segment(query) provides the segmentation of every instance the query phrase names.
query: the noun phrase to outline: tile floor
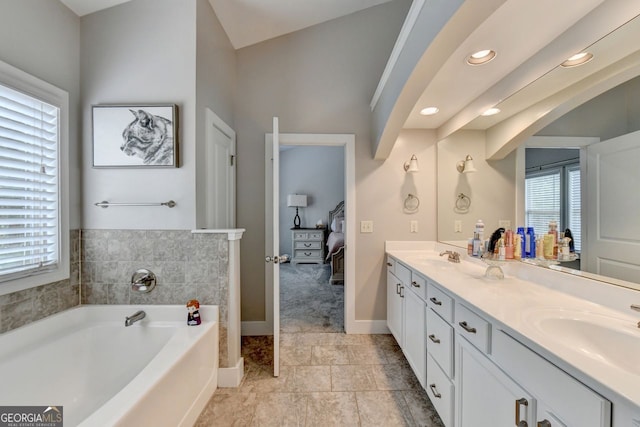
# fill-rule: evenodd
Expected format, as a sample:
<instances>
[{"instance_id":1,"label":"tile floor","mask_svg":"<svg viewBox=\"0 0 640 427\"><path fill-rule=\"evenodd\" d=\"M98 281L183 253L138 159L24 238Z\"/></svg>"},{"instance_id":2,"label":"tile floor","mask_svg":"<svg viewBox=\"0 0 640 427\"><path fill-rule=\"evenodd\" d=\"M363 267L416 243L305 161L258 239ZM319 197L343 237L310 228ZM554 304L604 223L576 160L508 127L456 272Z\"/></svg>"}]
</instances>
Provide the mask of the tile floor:
<instances>
[{"instance_id":1,"label":"tile floor","mask_svg":"<svg viewBox=\"0 0 640 427\"><path fill-rule=\"evenodd\" d=\"M290 327L281 332L280 349L281 358L280 377L273 377L273 337L242 337L242 353L245 363L245 376L239 388L218 388L197 421L196 427L221 426L376 426L386 427L403 426L444 427L426 393L421 387L392 335L349 335L335 331L341 318L335 314L337 289L332 288L324 271L326 266L309 267L299 264L298 273L290 268L285 275L283 297L289 298L289 303L284 305L281 315ZM298 304L294 303L295 295L288 290L293 283L298 287ZM313 294L317 296L310 310L300 310L311 298ZM325 310L326 316L322 314L322 306ZM315 287L317 292L308 292Z\"/></svg>"}]
</instances>

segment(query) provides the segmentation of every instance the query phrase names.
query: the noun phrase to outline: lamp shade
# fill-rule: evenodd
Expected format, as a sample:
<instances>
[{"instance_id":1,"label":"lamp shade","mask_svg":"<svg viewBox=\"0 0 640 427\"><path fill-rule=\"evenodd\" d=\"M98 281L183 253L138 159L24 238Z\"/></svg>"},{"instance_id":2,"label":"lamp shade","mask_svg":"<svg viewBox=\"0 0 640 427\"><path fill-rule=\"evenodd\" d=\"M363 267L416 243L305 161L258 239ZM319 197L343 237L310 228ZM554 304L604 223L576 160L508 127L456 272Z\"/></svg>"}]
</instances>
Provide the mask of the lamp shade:
<instances>
[{"instance_id":1,"label":"lamp shade","mask_svg":"<svg viewBox=\"0 0 640 427\"><path fill-rule=\"evenodd\" d=\"M467 155L465 160L464 163L464 173L470 173L477 172L477 170L474 166L472 157L469 155Z\"/></svg>"},{"instance_id":2,"label":"lamp shade","mask_svg":"<svg viewBox=\"0 0 640 427\"><path fill-rule=\"evenodd\" d=\"M287 196L287 206L290 207L306 207L307 205L307 195L293 194L291 194Z\"/></svg>"}]
</instances>

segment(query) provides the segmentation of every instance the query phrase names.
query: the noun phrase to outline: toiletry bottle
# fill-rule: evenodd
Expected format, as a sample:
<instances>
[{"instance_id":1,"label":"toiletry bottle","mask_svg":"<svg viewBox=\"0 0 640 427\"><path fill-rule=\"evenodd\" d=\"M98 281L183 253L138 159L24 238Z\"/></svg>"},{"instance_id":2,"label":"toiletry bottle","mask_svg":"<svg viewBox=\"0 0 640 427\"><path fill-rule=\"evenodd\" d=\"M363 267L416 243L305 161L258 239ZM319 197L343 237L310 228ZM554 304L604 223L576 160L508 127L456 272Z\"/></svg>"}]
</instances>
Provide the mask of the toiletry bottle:
<instances>
[{"instance_id":1,"label":"toiletry bottle","mask_svg":"<svg viewBox=\"0 0 640 427\"><path fill-rule=\"evenodd\" d=\"M473 255L473 242L474 242L473 238L469 238L471 239L468 239L467 253L470 257L471 256Z\"/></svg>"},{"instance_id":2,"label":"toiletry bottle","mask_svg":"<svg viewBox=\"0 0 640 427\"><path fill-rule=\"evenodd\" d=\"M549 227L548 234L552 235L553 237L553 242L551 250L552 256L553 257L548 259L557 259L558 257L558 244L559 240L557 222L553 220L549 222Z\"/></svg>"},{"instance_id":3,"label":"toiletry bottle","mask_svg":"<svg viewBox=\"0 0 640 427\"><path fill-rule=\"evenodd\" d=\"M535 237L534 228L532 227L527 227L526 242L526 257L529 258L535 258L536 256L536 241Z\"/></svg>"},{"instance_id":4,"label":"toiletry bottle","mask_svg":"<svg viewBox=\"0 0 640 427\"><path fill-rule=\"evenodd\" d=\"M540 259L544 259L544 241L542 236L537 236L535 251L535 258Z\"/></svg>"},{"instance_id":5,"label":"toiletry bottle","mask_svg":"<svg viewBox=\"0 0 640 427\"><path fill-rule=\"evenodd\" d=\"M472 243L472 256L478 256L478 254L480 243L479 237L477 232L474 232L474 235Z\"/></svg>"},{"instance_id":6,"label":"toiletry bottle","mask_svg":"<svg viewBox=\"0 0 640 427\"><path fill-rule=\"evenodd\" d=\"M475 225L475 232L479 233L478 234L479 240L482 241L484 240L484 230L485 226L482 220L480 219L478 219Z\"/></svg>"},{"instance_id":7,"label":"toiletry bottle","mask_svg":"<svg viewBox=\"0 0 640 427\"><path fill-rule=\"evenodd\" d=\"M514 234L514 259L517 260L521 260L523 254L522 253L522 247L523 249L522 240L522 235L518 233Z\"/></svg>"},{"instance_id":8,"label":"toiletry bottle","mask_svg":"<svg viewBox=\"0 0 640 427\"><path fill-rule=\"evenodd\" d=\"M525 231L524 227L518 227L517 229L517 233L515 234L520 237L519 242L520 240L520 257L522 258L526 258L526 250L527 252L526 246L526 242Z\"/></svg>"},{"instance_id":9,"label":"toiletry bottle","mask_svg":"<svg viewBox=\"0 0 640 427\"><path fill-rule=\"evenodd\" d=\"M564 237L561 239L562 243L561 250L559 255L559 259L563 261L568 261L571 259L570 250L570 243L572 239L568 237Z\"/></svg>"},{"instance_id":10,"label":"toiletry bottle","mask_svg":"<svg viewBox=\"0 0 640 427\"><path fill-rule=\"evenodd\" d=\"M505 236L505 259L510 260L514 259L514 248L513 231L510 229L506 231Z\"/></svg>"},{"instance_id":11,"label":"toiletry bottle","mask_svg":"<svg viewBox=\"0 0 640 427\"><path fill-rule=\"evenodd\" d=\"M542 236L543 238L543 244L544 246L543 255L545 259L550 260L555 259L554 256L554 247L556 247L556 252L557 250L557 246L555 246L554 241L554 236L551 234L546 234Z\"/></svg>"},{"instance_id":12,"label":"toiletry bottle","mask_svg":"<svg viewBox=\"0 0 640 427\"><path fill-rule=\"evenodd\" d=\"M499 239L498 244L498 260L503 261L505 260L506 255L506 251L504 233L503 233L501 238Z\"/></svg>"}]
</instances>

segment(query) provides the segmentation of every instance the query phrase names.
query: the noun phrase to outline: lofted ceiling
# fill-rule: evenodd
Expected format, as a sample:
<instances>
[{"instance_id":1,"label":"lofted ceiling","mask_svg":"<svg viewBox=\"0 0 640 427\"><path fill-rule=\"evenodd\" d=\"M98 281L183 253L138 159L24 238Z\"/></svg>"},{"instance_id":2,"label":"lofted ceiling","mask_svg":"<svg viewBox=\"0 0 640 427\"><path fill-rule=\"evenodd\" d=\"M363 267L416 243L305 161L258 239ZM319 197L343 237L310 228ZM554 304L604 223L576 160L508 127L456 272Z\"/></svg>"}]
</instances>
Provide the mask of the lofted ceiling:
<instances>
[{"instance_id":1,"label":"lofted ceiling","mask_svg":"<svg viewBox=\"0 0 640 427\"><path fill-rule=\"evenodd\" d=\"M346 15L387 2L392 0L305 0L301 1L281 0L209 0L209 1L229 38L233 48L238 49ZM76 14L82 16L132 0L60 0Z\"/></svg>"}]
</instances>

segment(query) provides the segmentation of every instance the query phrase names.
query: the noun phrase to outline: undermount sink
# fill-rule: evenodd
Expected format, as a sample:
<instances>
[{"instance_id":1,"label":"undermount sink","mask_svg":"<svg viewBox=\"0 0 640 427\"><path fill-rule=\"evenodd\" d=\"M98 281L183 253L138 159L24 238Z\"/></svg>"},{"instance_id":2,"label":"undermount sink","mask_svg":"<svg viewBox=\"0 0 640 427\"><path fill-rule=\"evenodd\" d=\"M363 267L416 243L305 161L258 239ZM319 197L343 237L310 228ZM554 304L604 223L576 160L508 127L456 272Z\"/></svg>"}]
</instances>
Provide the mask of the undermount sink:
<instances>
[{"instance_id":1,"label":"undermount sink","mask_svg":"<svg viewBox=\"0 0 640 427\"><path fill-rule=\"evenodd\" d=\"M550 309L533 311L530 320L533 327L553 341L581 354L625 371L634 375L640 375L640 364L638 356L640 355L640 331L635 322L627 319L586 312Z\"/></svg>"}]
</instances>

